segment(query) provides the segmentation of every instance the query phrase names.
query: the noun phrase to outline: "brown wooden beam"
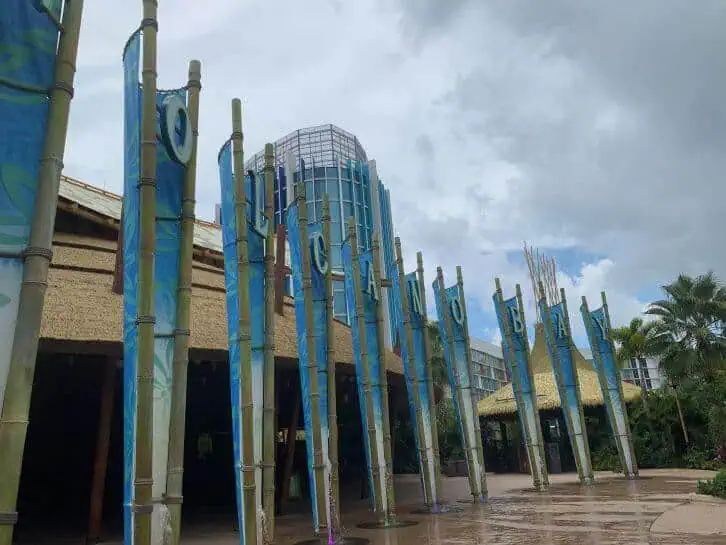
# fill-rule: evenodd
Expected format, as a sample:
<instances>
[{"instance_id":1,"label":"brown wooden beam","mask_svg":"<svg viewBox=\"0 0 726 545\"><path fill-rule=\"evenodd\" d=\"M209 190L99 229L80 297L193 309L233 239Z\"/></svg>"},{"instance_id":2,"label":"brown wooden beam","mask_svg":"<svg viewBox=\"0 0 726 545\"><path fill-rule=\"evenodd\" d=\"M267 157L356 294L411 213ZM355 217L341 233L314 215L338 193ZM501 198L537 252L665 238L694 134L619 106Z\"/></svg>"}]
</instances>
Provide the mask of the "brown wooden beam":
<instances>
[{"instance_id":1,"label":"brown wooden beam","mask_svg":"<svg viewBox=\"0 0 726 545\"><path fill-rule=\"evenodd\" d=\"M116 373L117 369L116 361L112 359L107 359L101 392L101 397L99 415L99 421L92 481L87 539L87 543L97 543L101 537L103 510L103 504L107 470L111 422L113 411Z\"/></svg>"}]
</instances>

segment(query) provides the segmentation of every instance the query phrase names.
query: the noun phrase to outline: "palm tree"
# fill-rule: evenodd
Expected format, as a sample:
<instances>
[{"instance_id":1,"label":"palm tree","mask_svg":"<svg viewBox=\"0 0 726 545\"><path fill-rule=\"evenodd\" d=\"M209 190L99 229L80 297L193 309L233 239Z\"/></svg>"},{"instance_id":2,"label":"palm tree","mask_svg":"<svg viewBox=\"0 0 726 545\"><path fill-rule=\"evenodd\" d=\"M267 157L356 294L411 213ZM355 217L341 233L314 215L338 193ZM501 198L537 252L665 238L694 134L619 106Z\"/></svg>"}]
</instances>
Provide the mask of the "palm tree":
<instances>
[{"instance_id":1,"label":"palm tree","mask_svg":"<svg viewBox=\"0 0 726 545\"><path fill-rule=\"evenodd\" d=\"M676 394L676 401L686 443L689 443L688 432L678 394L678 387L685 379L698 379L710 382L723 372L726 355L726 339L724 327L726 320L726 288L718 280L713 273L708 273L694 278L684 274L679 275L675 281L663 287L666 297L651 304L645 314L657 317L652 334L651 351L660 355L660 364Z\"/></svg>"},{"instance_id":2,"label":"palm tree","mask_svg":"<svg viewBox=\"0 0 726 545\"><path fill-rule=\"evenodd\" d=\"M612 338L617 343L616 360L622 369L628 361L638 374L638 378L644 397L647 390L645 386L645 382L639 373L641 368L647 357L653 355L655 335L654 334L654 322L646 322L641 318L637 317L632 319L629 325L612 329Z\"/></svg>"}]
</instances>

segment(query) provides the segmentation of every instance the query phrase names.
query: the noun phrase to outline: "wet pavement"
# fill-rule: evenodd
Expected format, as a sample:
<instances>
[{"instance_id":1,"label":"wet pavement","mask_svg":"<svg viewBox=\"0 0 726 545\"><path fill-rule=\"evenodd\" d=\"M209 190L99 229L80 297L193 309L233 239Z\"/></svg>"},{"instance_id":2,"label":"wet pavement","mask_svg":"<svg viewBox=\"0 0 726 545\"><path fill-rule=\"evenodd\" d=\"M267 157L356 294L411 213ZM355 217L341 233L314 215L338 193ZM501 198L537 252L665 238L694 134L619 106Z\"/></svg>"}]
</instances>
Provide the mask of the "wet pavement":
<instances>
[{"instance_id":1,"label":"wet pavement","mask_svg":"<svg viewBox=\"0 0 726 545\"><path fill-rule=\"evenodd\" d=\"M551 488L545 493L534 492L529 475L488 475L490 499L485 505L457 503L467 497L468 485L466 478L442 478L443 497L459 511L438 515L413 514L420 508L421 487L417 476L395 476L397 513L400 520L418 523L409 527L383 530L360 529L357 524L374 521L366 500L358 500L358 490L342 490L344 537L369 539L369 545L614 545L622 544L679 545L726 545L726 532L716 535L706 535L710 528L725 528L726 504L719 505L689 503L689 497L695 492L697 480L712 476L707 472L658 470L644 472L636 482L611 474L598 474L594 486L580 486L575 475L551 475ZM239 545L239 536L233 529L234 515L225 515L220 517L184 518L182 545ZM310 511L278 517L274 545L291 545L313 538ZM72 545L84 543L84 539L74 538L64 539L56 536L34 536L33 545ZM121 543L120 539L102 542L115 545Z\"/></svg>"},{"instance_id":2,"label":"wet pavement","mask_svg":"<svg viewBox=\"0 0 726 545\"><path fill-rule=\"evenodd\" d=\"M361 522L373 520L363 501L344 513L345 536L369 539L371 545L519 545L603 545L607 544L696 545L726 544L726 535L651 534L651 525L664 513L688 502L689 495L695 491L698 478L705 478L707 474L695 472L646 472L638 481L628 481L620 477L599 475L595 486L584 487L573 481L575 476L556 476L548 493L537 493L529 486L529 476L512 476L492 475L489 480L491 500L485 505L460 505L462 511L440 515L415 515L411 512L421 507L415 500L421 496L417 478L402 477L395 481L399 519L419 522L415 526L386 530L366 530L356 527ZM278 518L275 544L289 545L312 538L309 516L296 515ZM200 545L204 543L228 544L239 543L233 534L211 536L200 529L188 529L183 545ZM444 479L444 494L450 500L465 498L467 490L466 478Z\"/></svg>"}]
</instances>

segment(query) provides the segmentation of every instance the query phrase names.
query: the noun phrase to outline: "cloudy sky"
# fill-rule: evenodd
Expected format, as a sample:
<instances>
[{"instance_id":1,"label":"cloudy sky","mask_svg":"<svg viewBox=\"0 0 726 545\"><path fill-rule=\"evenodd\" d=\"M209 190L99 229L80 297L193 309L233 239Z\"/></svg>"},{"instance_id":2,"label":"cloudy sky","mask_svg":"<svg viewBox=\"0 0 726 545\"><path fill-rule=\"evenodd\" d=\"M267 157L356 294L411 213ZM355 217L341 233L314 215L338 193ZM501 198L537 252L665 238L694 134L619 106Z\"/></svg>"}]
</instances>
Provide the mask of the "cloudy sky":
<instances>
[{"instance_id":1,"label":"cloudy sky","mask_svg":"<svg viewBox=\"0 0 726 545\"><path fill-rule=\"evenodd\" d=\"M423 250L430 278L436 265L442 265L448 282L453 282L456 263L463 266L473 337L497 339L491 299L495 276L501 276L507 296L519 282L529 300L530 290L521 249L525 239L558 260L560 285L567 290L575 333L582 344L582 326L577 311L581 294L597 307L600 290L607 290L614 323L626 322L658 295L658 287L681 272L697 274L711 269L726 277L726 257L719 226L726 200L726 55L726 4L721 0L640 0L616 3L551 0L545 3L521 0L305 0L160 0L159 87L177 87L185 83L189 59L196 58L204 63L199 154L198 216L211 220L219 192L215 153L230 133L230 99L245 98L245 145L249 153L299 127L332 122L357 135L391 192L396 233L402 238L407 264L412 265L417 250ZM119 193L122 187L122 46L141 20L141 1L92 0L86 3L66 160L66 174Z\"/></svg>"}]
</instances>

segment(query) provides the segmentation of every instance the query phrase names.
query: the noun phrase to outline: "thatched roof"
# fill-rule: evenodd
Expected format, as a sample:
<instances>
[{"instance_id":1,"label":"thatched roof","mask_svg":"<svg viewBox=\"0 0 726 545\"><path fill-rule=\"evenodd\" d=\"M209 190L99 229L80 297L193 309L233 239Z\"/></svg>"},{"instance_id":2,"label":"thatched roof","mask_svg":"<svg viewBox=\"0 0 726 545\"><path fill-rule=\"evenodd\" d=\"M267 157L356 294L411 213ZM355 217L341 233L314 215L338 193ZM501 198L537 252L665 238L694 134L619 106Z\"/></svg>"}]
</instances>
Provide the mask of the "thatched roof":
<instances>
[{"instance_id":1,"label":"thatched roof","mask_svg":"<svg viewBox=\"0 0 726 545\"><path fill-rule=\"evenodd\" d=\"M538 410L553 410L561 407L558 391L544 337L544 329L541 323L535 326L535 339L532 351L530 356L533 369ZM599 406L604 404L597 374L592 367L584 358L577 349L575 355L575 364L577 369L583 406ZM507 384L485 398L479 401L477 407L480 416L487 416L515 414L517 410L516 404L511 384ZM623 382L623 391L626 402L630 402L640 397L640 388L631 384Z\"/></svg>"},{"instance_id":2,"label":"thatched roof","mask_svg":"<svg viewBox=\"0 0 726 545\"><path fill-rule=\"evenodd\" d=\"M122 297L113 293L112 288L117 242L100 237L55 231L54 237L53 258L49 274L40 338L45 341L67 341L114 344L120 348L122 341ZM195 260L193 274L190 348L219 353L218 357L225 358L228 347L224 274L223 268ZM276 315L276 358L298 359L295 314L292 298L286 298L283 316ZM336 321L334 325L334 344L335 356L338 363L353 364L351 329L346 325ZM401 359L392 352L387 350L386 363L388 370L397 374L404 374ZM107 226L119 221L111 215L104 215L102 206L95 209L78 202L83 211L102 215ZM215 262L221 263L221 256L207 245L205 238L195 238L195 246L215 254ZM109 201L103 205L108 209L114 200L121 200L118 196L104 192L99 198ZM66 185L82 193L82 183L75 181L71 185L66 181ZM202 222L205 230L221 229L213 224ZM75 208L65 208L66 212L75 213ZM70 199L67 191L61 198ZM86 214L85 219L94 219Z\"/></svg>"}]
</instances>

